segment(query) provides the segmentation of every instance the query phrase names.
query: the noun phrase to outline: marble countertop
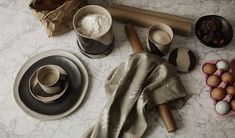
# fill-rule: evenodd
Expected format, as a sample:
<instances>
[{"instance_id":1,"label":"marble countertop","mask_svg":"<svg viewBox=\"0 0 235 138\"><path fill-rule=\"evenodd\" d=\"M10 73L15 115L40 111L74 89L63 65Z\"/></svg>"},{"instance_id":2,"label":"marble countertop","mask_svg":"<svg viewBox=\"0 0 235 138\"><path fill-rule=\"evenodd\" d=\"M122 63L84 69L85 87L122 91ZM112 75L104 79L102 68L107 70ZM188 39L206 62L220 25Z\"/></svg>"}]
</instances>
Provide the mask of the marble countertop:
<instances>
[{"instance_id":1,"label":"marble countertop","mask_svg":"<svg viewBox=\"0 0 235 138\"><path fill-rule=\"evenodd\" d=\"M22 138L52 138L79 137L88 127L92 125L106 102L106 98L104 90L104 81L109 72L123 61L125 61L128 55L132 53L131 46L127 39L124 29L123 24L114 22L113 27L115 38L115 47L110 55L101 59L91 59L87 58L80 53L75 40L76 39L75 32L73 31L57 37L48 38L45 31L37 20L33 17L28 8L29 1L15 0L2 0L0 3L0 94L0 137L3 138ZM89 72L91 83L87 96L82 105L79 109L69 116L59 120L51 121L42 121L32 118L22 111L16 103L13 96L13 83L16 75L21 66L30 58L43 51L51 49L62 49L71 51L76 53L86 66ZM189 37L184 37L176 35L172 44L171 49L178 47L188 47L195 53L198 59L198 63L195 69L191 73L179 75L189 95L186 105L181 109L173 112L177 125L180 128L174 133L167 133L161 120L158 113L153 112L153 122L146 133L146 137L153 138L157 137L192 138L235 138L235 117L222 117L217 115L213 109L213 105L206 88L200 69L200 67L205 61L222 58L230 60L235 57L235 42L234 37L231 44L223 49L211 49L204 46L198 41L194 34ZM175 14L193 18L195 19L207 14L216 14L221 15L228 19L235 30L235 0L179 0L175 1L157 0L111 0L114 2ZM145 45L146 34L147 30L142 28L137 28L139 34L142 42ZM92 3L104 3L108 1L93 0Z\"/></svg>"}]
</instances>

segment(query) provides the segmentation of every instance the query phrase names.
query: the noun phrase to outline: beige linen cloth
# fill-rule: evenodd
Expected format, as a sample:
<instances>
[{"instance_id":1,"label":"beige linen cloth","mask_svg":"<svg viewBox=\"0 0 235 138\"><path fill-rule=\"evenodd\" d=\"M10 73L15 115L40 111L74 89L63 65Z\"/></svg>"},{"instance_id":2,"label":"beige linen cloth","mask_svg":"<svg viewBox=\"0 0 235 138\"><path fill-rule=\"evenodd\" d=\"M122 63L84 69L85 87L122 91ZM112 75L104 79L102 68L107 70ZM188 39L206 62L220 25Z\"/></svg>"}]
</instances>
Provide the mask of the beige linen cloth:
<instances>
[{"instance_id":1,"label":"beige linen cloth","mask_svg":"<svg viewBox=\"0 0 235 138\"><path fill-rule=\"evenodd\" d=\"M155 55L148 53L142 52L144 53L135 54L131 55L126 62L124 62L112 71L108 77L105 85L106 93L108 97L108 101L103 110L100 114L97 121L94 126L89 129L83 134L82 138L139 138L143 136L147 128L148 123L146 117L146 112L145 108L147 104L151 104L151 103L156 105L169 102L175 100L171 104L176 107L179 107L183 101L183 99L186 95L185 90L181 82L177 76L176 68L169 64L163 59Z\"/></svg>"}]
</instances>

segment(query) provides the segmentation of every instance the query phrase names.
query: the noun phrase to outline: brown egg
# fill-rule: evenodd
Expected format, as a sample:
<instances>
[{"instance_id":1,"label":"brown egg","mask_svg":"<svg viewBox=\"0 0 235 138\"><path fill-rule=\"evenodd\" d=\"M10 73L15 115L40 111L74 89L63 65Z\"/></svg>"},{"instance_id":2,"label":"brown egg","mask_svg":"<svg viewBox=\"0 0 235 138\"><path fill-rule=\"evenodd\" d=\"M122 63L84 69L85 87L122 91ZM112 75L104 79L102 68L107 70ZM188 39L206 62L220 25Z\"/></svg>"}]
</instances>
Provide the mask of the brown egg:
<instances>
[{"instance_id":1,"label":"brown egg","mask_svg":"<svg viewBox=\"0 0 235 138\"><path fill-rule=\"evenodd\" d=\"M213 75L216 71L217 70L216 65L208 63L206 63L203 67L203 72L209 75Z\"/></svg>"},{"instance_id":2,"label":"brown egg","mask_svg":"<svg viewBox=\"0 0 235 138\"><path fill-rule=\"evenodd\" d=\"M227 94L232 96L235 97L235 86L231 85L233 86L228 86L226 89Z\"/></svg>"},{"instance_id":3,"label":"brown egg","mask_svg":"<svg viewBox=\"0 0 235 138\"><path fill-rule=\"evenodd\" d=\"M222 74L221 78L223 82L228 82L226 83L231 84L235 81L234 80L233 76L231 72L226 72Z\"/></svg>"},{"instance_id":4,"label":"brown egg","mask_svg":"<svg viewBox=\"0 0 235 138\"><path fill-rule=\"evenodd\" d=\"M230 104L232 110L235 111L235 99L233 99Z\"/></svg>"},{"instance_id":5,"label":"brown egg","mask_svg":"<svg viewBox=\"0 0 235 138\"><path fill-rule=\"evenodd\" d=\"M223 100L225 96L226 93L224 89L222 88L214 88L211 92L211 97L215 100Z\"/></svg>"},{"instance_id":6,"label":"brown egg","mask_svg":"<svg viewBox=\"0 0 235 138\"><path fill-rule=\"evenodd\" d=\"M215 75L211 75L213 76L209 76L207 80L207 84L210 86L215 87L217 87L220 83L221 82L220 77L219 77Z\"/></svg>"}]
</instances>

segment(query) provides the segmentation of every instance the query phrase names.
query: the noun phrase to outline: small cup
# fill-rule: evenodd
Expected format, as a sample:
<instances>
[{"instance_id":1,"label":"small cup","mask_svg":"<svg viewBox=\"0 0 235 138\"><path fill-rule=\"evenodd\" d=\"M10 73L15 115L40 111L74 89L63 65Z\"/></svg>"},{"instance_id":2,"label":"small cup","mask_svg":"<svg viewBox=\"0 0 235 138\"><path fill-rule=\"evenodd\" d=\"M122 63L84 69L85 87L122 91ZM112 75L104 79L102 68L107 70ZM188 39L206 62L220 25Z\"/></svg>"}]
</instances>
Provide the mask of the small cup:
<instances>
[{"instance_id":1,"label":"small cup","mask_svg":"<svg viewBox=\"0 0 235 138\"><path fill-rule=\"evenodd\" d=\"M173 39L173 32L171 28L168 25L164 24L159 24L152 26L149 28L147 40L147 49L151 52L156 54L160 56L164 56L169 50L171 43Z\"/></svg>"},{"instance_id":2,"label":"small cup","mask_svg":"<svg viewBox=\"0 0 235 138\"><path fill-rule=\"evenodd\" d=\"M66 80L66 75L60 73L60 71L55 67L57 66L51 65L46 65L42 67L41 67L37 73L36 75L36 79L37 79L39 84L44 91L49 94L54 94L60 92L62 89L62 81Z\"/></svg>"},{"instance_id":3,"label":"small cup","mask_svg":"<svg viewBox=\"0 0 235 138\"><path fill-rule=\"evenodd\" d=\"M104 8L100 6L94 5L90 5L86 6L77 11L73 19L73 26L77 35L77 42L79 46L80 51L85 55L91 58L100 58L105 56L108 55L113 47L114 37L112 30L112 18L109 12ZM79 31L78 26L78 22L85 16L89 14L98 14L105 15L108 19L110 23L108 28L109 28L104 34L100 34L102 35L96 37L92 37L86 36L80 32Z\"/></svg>"}]
</instances>

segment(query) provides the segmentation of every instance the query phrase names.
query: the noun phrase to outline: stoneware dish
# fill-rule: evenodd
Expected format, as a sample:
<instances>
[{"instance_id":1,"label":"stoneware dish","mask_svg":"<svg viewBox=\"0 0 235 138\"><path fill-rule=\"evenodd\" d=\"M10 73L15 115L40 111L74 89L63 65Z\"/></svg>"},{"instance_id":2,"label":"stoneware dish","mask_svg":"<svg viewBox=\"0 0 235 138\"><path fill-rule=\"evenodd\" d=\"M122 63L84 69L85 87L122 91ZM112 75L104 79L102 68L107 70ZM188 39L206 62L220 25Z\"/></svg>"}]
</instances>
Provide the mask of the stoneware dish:
<instances>
[{"instance_id":1,"label":"stoneware dish","mask_svg":"<svg viewBox=\"0 0 235 138\"><path fill-rule=\"evenodd\" d=\"M182 47L178 47L180 48L176 48L171 51L169 56L168 58L168 62L176 67L177 71L180 73L186 73L190 72L195 68L197 61L197 59L194 53L188 48Z\"/></svg>"},{"instance_id":2,"label":"stoneware dish","mask_svg":"<svg viewBox=\"0 0 235 138\"><path fill-rule=\"evenodd\" d=\"M30 59L25 63L19 71L16 77L13 90L15 99L17 104L21 107L21 109L31 116L43 120L49 120L58 119L66 116L70 114L78 108L85 96L88 86L89 81L88 76L86 69L80 60L74 55L69 52L61 50L50 50L41 53ZM29 83L30 77L37 69L43 66L48 64L52 65L56 65L64 69L68 76L69 81L69 85L65 93L60 98L55 101L57 102L49 103L44 103L35 99L30 93Z\"/></svg>"},{"instance_id":3,"label":"stoneware dish","mask_svg":"<svg viewBox=\"0 0 235 138\"><path fill-rule=\"evenodd\" d=\"M147 39L147 45L148 51L149 51L156 54L160 56L163 56L167 54L169 50L171 43L173 39L173 32L172 30L168 25L164 24L156 24L158 25L151 26L149 29ZM161 44L157 42L151 37L151 33L153 33L157 31L159 31L160 30L164 32L166 32L164 33L168 35L166 36L163 34L158 34L163 36L158 36L159 39L164 39L165 37L169 37L169 38L168 42L164 42L164 44Z\"/></svg>"},{"instance_id":4,"label":"stoneware dish","mask_svg":"<svg viewBox=\"0 0 235 138\"><path fill-rule=\"evenodd\" d=\"M233 29L230 23L224 18L220 16L216 15L206 15L208 16L204 16L198 19L196 23L195 30L196 35L200 42L206 46L213 48L221 48L227 46L231 41L233 37ZM216 26L214 22L216 22L217 25ZM209 20L213 22L208 22ZM210 34L208 35L203 35L205 34ZM217 34L216 36L212 34ZM202 25L205 24L207 25ZM206 22L208 23L205 23ZM210 35L211 34L213 35ZM209 41L206 41L207 40ZM218 41L220 42L217 42Z\"/></svg>"},{"instance_id":5,"label":"stoneware dish","mask_svg":"<svg viewBox=\"0 0 235 138\"><path fill-rule=\"evenodd\" d=\"M68 79L66 80L65 80L59 84L61 88L62 89L58 92L51 94L50 94L43 90L41 86L39 84L36 75L37 77L38 71L41 69L39 68L40 69L36 70L30 78L29 82L30 92L34 98L45 103L50 103L60 98L66 91L68 87L69 83ZM54 66L58 69L61 74L66 74L67 76L67 74L63 69L58 66ZM45 65L48 66L53 66L55 65Z\"/></svg>"},{"instance_id":6,"label":"stoneware dish","mask_svg":"<svg viewBox=\"0 0 235 138\"><path fill-rule=\"evenodd\" d=\"M64 69L61 68L61 70L56 67L58 66L54 65L46 65L39 68L37 73L36 74L36 78L40 86L46 93L50 94L54 94L59 92L63 89L62 88L61 86L63 82L67 80L67 73L60 71Z\"/></svg>"},{"instance_id":7,"label":"stoneware dish","mask_svg":"<svg viewBox=\"0 0 235 138\"><path fill-rule=\"evenodd\" d=\"M225 91L228 86L233 86L235 85L234 81L232 84L228 84L228 82L224 81L221 80L221 81L218 86L216 86L214 87L209 85L207 80L211 75L215 75L219 77L221 77L223 73L230 72L230 73L232 72L231 68L227 68L229 69L227 71L223 71L217 68L216 69L213 74L209 75L210 74L205 73L205 71L203 71L203 67L208 63L214 65L215 65L220 61L224 61L228 63L229 67L233 66L226 61L227 60L220 59L218 60L209 61L203 64L202 67L202 71L204 75L206 85L207 85L209 89L207 90L210 92L210 96L213 101L214 105L215 112L216 110L216 104L221 101L224 101L225 103L229 103L230 105L231 101L231 100L235 99L235 97L232 96L227 94L227 92L222 98L222 100L216 100L211 97L213 97L212 94L212 90L215 88L220 88L224 90ZM218 115L227 116L235 116L235 111L231 110L229 112L225 114L221 114L217 112L216 113L220 114Z\"/></svg>"}]
</instances>

